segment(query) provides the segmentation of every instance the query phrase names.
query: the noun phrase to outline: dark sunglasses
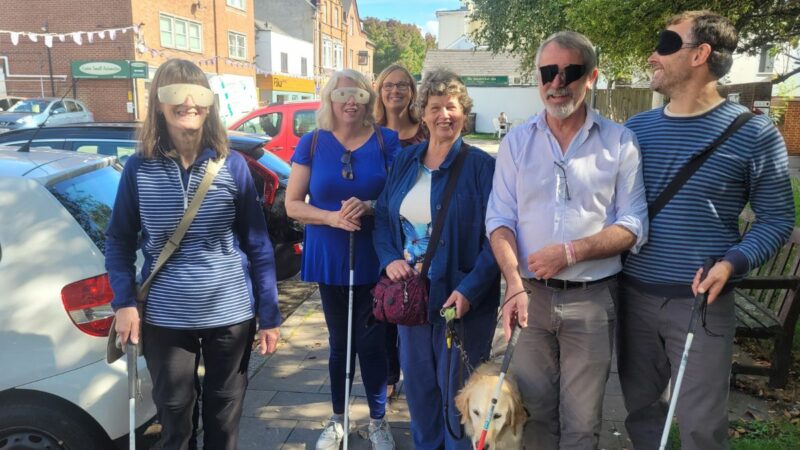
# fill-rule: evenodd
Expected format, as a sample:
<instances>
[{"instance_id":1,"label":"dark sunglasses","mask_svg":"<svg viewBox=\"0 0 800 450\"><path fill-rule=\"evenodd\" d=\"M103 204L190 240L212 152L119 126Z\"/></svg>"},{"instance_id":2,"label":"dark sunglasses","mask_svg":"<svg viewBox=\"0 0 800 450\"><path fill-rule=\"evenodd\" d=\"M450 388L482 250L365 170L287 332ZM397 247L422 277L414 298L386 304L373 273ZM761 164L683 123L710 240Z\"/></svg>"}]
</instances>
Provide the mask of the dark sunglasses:
<instances>
[{"instance_id":1,"label":"dark sunglasses","mask_svg":"<svg viewBox=\"0 0 800 450\"><path fill-rule=\"evenodd\" d=\"M354 175L351 162L352 156L352 152L345 150L340 160L344 166L341 173L343 178L347 180L354 180Z\"/></svg>"},{"instance_id":2,"label":"dark sunglasses","mask_svg":"<svg viewBox=\"0 0 800 450\"><path fill-rule=\"evenodd\" d=\"M655 48L655 52L663 56L673 54L684 48L694 48L703 44L701 43L684 43L680 35L674 31L668 30L662 30L659 35L659 40Z\"/></svg>"},{"instance_id":3,"label":"dark sunglasses","mask_svg":"<svg viewBox=\"0 0 800 450\"><path fill-rule=\"evenodd\" d=\"M586 66L584 65L571 64L564 67L563 71L560 71L558 65L554 64L539 67L542 85L552 82L561 72L564 86L568 85L584 76L586 72Z\"/></svg>"}]
</instances>

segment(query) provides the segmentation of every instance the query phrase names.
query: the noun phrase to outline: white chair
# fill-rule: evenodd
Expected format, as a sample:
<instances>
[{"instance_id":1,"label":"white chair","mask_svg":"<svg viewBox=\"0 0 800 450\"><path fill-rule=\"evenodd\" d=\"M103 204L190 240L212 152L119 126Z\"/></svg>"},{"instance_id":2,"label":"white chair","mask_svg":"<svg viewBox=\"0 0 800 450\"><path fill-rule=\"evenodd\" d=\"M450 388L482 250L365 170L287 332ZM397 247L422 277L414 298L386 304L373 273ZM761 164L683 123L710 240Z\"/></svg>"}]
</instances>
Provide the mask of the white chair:
<instances>
[{"instance_id":1,"label":"white chair","mask_svg":"<svg viewBox=\"0 0 800 450\"><path fill-rule=\"evenodd\" d=\"M499 121L496 117L491 119L495 130L495 134L496 134L498 138L500 138L507 133L507 123L505 126L501 126Z\"/></svg>"}]
</instances>

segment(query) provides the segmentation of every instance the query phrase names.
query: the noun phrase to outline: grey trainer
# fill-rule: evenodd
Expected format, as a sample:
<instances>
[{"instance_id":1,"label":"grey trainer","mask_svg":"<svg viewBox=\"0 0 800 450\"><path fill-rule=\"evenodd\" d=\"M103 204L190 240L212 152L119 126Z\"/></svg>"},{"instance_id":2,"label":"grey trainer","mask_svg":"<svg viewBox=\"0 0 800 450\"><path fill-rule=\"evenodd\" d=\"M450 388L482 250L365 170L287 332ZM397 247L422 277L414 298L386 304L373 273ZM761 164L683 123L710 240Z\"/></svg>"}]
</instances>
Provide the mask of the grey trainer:
<instances>
[{"instance_id":1,"label":"grey trainer","mask_svg":"<svg viewBox=\"0 0 800 450\"><path fill-rule=\"evenodd\" d=\"M377 425L370 420L369 429L369 438L372 444L372 450L395 450L395 444L389 424L384 417Z\"/></svg>"}]
</instances>

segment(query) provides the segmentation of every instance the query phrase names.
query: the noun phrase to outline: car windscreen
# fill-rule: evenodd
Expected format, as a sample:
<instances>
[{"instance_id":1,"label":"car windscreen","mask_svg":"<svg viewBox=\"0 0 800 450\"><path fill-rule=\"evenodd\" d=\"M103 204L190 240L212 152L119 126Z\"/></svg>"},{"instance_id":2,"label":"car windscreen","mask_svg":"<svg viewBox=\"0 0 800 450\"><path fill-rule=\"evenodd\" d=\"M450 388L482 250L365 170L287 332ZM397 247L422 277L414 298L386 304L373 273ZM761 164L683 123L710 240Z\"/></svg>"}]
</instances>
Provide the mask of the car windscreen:
<instances>
[{"instance_id":1,"label":"car windscreen","mask_svg":"<svg viewBox=\"0 0 800 450\"><path fill-rule=\"evenodd\" d=\"M14 105L8 110L11 112L17 112L30 113L37 114L43 112L46 108L49 102L42 100L33 100L29 99L20 101Z\"/></svg>"},{"instance_id":2,"label":"car windscreen","mask_svg":"<svg viewBox=\"0 0 800 450\"><path fill-rule=\"evenodd\" d=\"M275 173L278 177L281 183L287 183L291 170L291 166L274 154L269 151L265 151L262 157L257 161L264 166Z\"/></svg>"},{"instance_id":3,"label":"car windscreen","mask_svg":"<svg viewBox=\"0 0 800 450\"><path fill-rule=\"evenodd\" d=\"M121 174L118 166L110 166L86 173L60 182L50 187L50 191L70 213L102 252L105 253L105 231L111 218L111 214Z\"/></svg>"}]
</instances>

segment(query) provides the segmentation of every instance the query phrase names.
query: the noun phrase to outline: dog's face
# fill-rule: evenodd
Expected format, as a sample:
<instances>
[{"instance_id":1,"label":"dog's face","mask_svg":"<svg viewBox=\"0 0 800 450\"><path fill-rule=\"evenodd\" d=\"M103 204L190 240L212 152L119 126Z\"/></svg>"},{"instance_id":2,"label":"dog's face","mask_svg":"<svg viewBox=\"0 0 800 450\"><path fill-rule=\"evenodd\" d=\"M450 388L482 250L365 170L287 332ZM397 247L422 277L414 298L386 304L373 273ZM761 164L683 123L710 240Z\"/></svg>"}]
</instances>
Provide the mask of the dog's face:
<instances>
[{"instance_id":1,"label":"dog's face","mask_svg":"<svg viewBox=\"0 0 800 450\"><path fill-rule=\"evenodd\" d=\"M498 401L493 414L493 418L489 426L484 444L484 450L497 449L501 450L521 448L522 436L522 429L527 416L521 401L521 397L514 381L509 378L505 378ZM473 448L476 448L490 407L492 396L500 377L496 374L487 374L485 370L481 371L482 365L469 379L464 387L455 398L456 407L461 415L461 421L465 428L467 434L472 440Z\"/></svg>"}]
</instances>

